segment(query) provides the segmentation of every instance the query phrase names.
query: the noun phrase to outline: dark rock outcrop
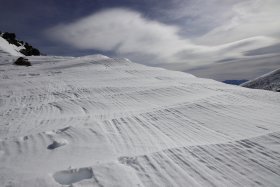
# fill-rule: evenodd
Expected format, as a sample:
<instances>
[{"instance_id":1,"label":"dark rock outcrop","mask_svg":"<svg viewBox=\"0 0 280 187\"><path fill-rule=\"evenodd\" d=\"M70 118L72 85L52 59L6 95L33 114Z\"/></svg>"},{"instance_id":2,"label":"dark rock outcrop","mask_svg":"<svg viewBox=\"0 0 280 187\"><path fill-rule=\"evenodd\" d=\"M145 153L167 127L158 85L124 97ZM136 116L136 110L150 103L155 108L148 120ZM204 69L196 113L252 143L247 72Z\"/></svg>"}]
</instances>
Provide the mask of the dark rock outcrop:
<instances>
[{"instance_id":1,"label":"dark rock outcrop","mask_svg":"<svg viewBox=\"0 0 280 187\"><path fill-rule=\"evenodd\" d=\"M41 55L40 51L36 48L35 48L31 45L29 43L17 40L16 37L15 33L11 33L7 32L1 33L0 31L0 36L6 40L11 44L18 46L16 47L23 46L24 48L25 49L21 49L19 52L26 56L37 56Z\"/></svg>"},{"instance_id":2,"label":"dark rock outcrop","mask_svg":"<svg viewBox=\"0 0 280 187\"><path fill-rule=\"evenodd\" d=\"M16 35L13 33L5 32L1 34L2 38L3 38L9 42L11 44L18 46L18 47L22 45L16 40Z\"/></svg>"},{"instance_id":3,"label":"dark rock outcrop","mask_svg":"<svg viewBox=\"0 0 280 187\"><path fill-rule=\"evenodd\" d=\"M25 49L21 49L20 52L21 53L25 55L26 56L39 56L40 55L40 51L38 49L34 48L33 47L28 45L24 45Z\"/></svg>"},{"instance_id":4,"label":"dark rock outcrop","mask_svg":"<svg viewBox=\"0 0 280 187\"><path fill-rule=\"evenodd\" d=\"M25 58L21 57L19 57L14 63L15 65L26 66L31 66L31 64L29 60Z\"/></svg>"}]
</instances>

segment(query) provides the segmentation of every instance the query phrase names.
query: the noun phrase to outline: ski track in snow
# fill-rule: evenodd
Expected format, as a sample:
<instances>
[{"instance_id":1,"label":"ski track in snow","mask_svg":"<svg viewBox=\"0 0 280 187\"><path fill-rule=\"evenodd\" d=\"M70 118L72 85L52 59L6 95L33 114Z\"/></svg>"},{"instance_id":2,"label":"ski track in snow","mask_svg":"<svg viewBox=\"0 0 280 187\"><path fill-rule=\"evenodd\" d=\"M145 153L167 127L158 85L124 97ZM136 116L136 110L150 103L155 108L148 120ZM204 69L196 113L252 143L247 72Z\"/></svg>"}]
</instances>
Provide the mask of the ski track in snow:
<instances>
[{"instance_id":1,"label":"ski track in snow","mask_svg":"<svg viewBox=\"0 0 280 187\"><path fill-rule=\"evenodd\" d=\"M211 80L198 78L185 73L149 67L133 63L125 59L113 59L99 55L74 58L70 57L29 57L33 67L22 67L11 65L12 57L0 50L0 89L0 183L4 186L67 186L71 185L84 186L280 186L280 94L261 90L254 90L228 85Z\"/></svg>"}]
</instances>

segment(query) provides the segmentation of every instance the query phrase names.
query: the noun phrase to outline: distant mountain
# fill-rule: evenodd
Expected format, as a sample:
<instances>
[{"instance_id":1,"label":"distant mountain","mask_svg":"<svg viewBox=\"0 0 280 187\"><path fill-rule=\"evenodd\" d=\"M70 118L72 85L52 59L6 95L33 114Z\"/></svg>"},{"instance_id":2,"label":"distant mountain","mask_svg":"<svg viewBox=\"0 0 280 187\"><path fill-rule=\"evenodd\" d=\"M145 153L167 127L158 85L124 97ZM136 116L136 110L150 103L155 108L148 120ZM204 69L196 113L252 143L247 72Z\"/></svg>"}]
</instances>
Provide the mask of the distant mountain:
<instances>
[{"instance_id":1,"label":"distant mountain","mask_svg":"<svg viewBox=\"0 0 280 187\"><path fill-rule=\"evenodd\" d=\"M248 81L242 84L241 85L241 86L249 88L258 89L270 90L278 92L280 92L280 68L278 69L263 75L253 80Z\"/></svg>"},{"instance_id":2,"label":"distant mountain","mask_svg":"<svg viewBox=\"0 0 280 187\"><path fill-rule=\"evenodd\" d=\"M243 83L249 81L244 79L243 79L241 80L227 80L223 81L223 83L235 85L239 85Z\"/></svg>"},{"instance_id":3,"label":"distant mountain","mask_svg":"<svg viewBox=\"0 0 280 187\"><path fill-rule=\"evenodd\" d=\"M41 54L39 50L33 47L33 46L26 42L19 40L16 39L16 37L15 33L4 32L0 32L0 47L2 51L5 51L11 54L11 55L20 56L21 56L21 54L25 56L38 56Z\"/></svg>"}]
</instances>

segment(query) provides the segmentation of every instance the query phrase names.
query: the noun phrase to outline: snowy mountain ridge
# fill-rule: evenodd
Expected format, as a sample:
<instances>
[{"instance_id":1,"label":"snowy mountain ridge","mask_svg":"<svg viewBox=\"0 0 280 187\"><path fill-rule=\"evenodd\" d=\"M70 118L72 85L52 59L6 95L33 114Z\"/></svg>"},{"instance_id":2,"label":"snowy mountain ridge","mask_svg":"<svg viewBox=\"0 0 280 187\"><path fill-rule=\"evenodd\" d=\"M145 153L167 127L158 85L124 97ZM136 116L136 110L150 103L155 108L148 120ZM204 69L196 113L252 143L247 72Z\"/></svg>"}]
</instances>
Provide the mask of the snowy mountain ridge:
<instances>
[{"instance_id":1,"label":"snowy mountain ridge","mask_svg":"<svg viewBox=\"0 0 280 187\"><path fill-rule=\"evenodd\" d=\"M100 55L81 57L69 57L35 56L27 57L33 65L29 67L15 66L6 62L15 57L1 54L0 65L0 185L17 187L36 186L44 187L51 186L169 186L278 186L280 182L280 127L279 123L280 99L279 94L262 90L255 90L224 84L213 80L198 78L190 74L145 66L134 63L126 59L115 59Z\"/></svg>"},{"instance_id":2,"label":"snowy mountain ridge","mask_svg":"<svg viewBox=\"0 0 280 187\"><path fill-rule=\"evenodd\" d=\"M40 51L32 46L28 43L23 41L20 41L16 39L16 35L14 33L4 32L5 33L0 32L0 50L10 54L14 56L38 56L40 55Z\"/></svg>"},{"instance_id":3,"label":"snowy mountain ridge","mask_svg":"<svg viewBox=\"0 0 280 187\"><path fill-rule=\"evenodd\" d=\"M1 58L5 57L4 56L3 52L4 53L6 54L5 56L12 56L10 55L17 56L24 56L23 54L19 52L19 51L25 47L21 46L19 47L12 44L9 44L8 41L1 37L0 38L0 48Z\"/></svg>"},{"instance_id":4,"label":"snowy mountain ridge","mask_svg":"<svg viewBox=\"0 0 280 187\"><path fill-rule=\"evenodd\" d=\"M253 80L248 81L242 84L241 85L241 86L249 88L258 89L270 90L278 92L280 92L280 68L278 69L277 69L261 76Z\"/></svg>"}]
</instances>

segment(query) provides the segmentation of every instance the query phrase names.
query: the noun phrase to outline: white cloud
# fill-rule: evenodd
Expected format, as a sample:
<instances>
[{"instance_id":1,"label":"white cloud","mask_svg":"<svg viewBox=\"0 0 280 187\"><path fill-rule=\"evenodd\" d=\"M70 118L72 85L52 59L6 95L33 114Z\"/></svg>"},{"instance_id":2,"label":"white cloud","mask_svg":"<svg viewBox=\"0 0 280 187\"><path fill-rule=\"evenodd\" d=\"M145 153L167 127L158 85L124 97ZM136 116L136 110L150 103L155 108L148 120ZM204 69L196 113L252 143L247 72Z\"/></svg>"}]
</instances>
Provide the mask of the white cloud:
<instances>
[{"instance_id":1,"label":"white cloud","mask_svg":"<svg viewBox=\"0 0 280 187\"><path fill-rule=\"evenodd\" d=\"M280 15L280 0L246 0L231 7L231 19L210 31L203 36L201 36L194 41L201 43L199 44L214 45L221 44L227 42L231 42L251 37L260 36L265 36L280 37L280 21L279 23Z\"/></svg>"},{"instance_id":2,"label":"white cloud","mask_svg":"<svg viewBox=\"0 0 280 187\"><path fill-rule=\"evenodd\" d=\"M236 14L232 19L230 23L223 24L206 34L201 39L187 38L178 35L182 28L165 24L145 18L138 12L126 9L107 9L71 23L58 25L48 30L48 35L57 40L62 41L80 49L93 49L107 51L112 51L123 56L130 57L134 60L145 59L149 61L143 63L149 64L184 63L186 67L191 67L201 65L210 64L226 58L239 58L243 57L243 52L275 44L278 40L269 35L278 30L276 21L269 22L268 28L257 31L252 31L249 29L262 29L258 24L264 19L273 18L267 10L271 10L273 14L278 15L273 7L269 6L263 6L264 8L257 6L251 6L250 11L246 8L247 4L239 3L238 5L234 5L233 9ZM205 45L217 40L217 45L209 46ZM256 17L257 23L250 19ZM262 16L256 15L259 10ZM277 26L272 26L273 22ZM267 18L263 18L267 14ZM254 0L252 2L259 1Z\"/></svg>"},{"instance_id":3,"label":"white cloud","mask_svg":"<svg viewBox=\"0 0 280 187\"><path fill-rule=\"evenodd\" d=\"M92 15L69 24L56 26L49 31L51 35L57 39L61 40L79 48L86 49L95 49L107 51L114 51L121 54L136 53L141 53L154 55L164 57L168 57L182 48L194 47L185 39L183 39L178 36L178 28L173 26L169 26L158 22L145 19L137 12L125 9L110 9Z\"/></svg>"}]
</instances>

